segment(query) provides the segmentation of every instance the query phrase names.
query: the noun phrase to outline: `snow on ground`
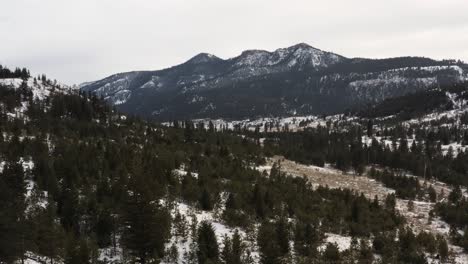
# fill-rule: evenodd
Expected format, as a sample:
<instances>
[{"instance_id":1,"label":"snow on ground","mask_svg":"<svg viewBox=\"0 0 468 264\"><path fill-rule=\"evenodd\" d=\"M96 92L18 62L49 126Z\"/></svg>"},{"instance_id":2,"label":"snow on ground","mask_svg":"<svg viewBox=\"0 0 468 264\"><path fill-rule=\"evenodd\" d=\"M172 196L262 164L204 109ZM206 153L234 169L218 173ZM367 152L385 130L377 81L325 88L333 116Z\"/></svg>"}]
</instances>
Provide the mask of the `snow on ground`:
<instances>
[{"instance_id":1,"label":"snow on ground","mask_svg":"<svg viewBox=\"0 0 468 264\"><path fill-rule=\"evenodd\" d=\"M104 263L109 264L116 264L123 263L123 252L121 247L120 246L116 246L116 247L111 246L103 249L99 249L99 255L98 260Z\"/></svg>"},{"instance_id":2,"label":"snow on ground","mask_svg":"<svg viewBox=\"0 0 468 264\"><path fill-rule=\"evenodd\" d=\"M440 119L445 118L449 119L453 118L457 118L464 114L468 112L468 108L464 106L464 108L457 109L434 113L428 114L419 118L409 120L404 122L404 124L413 124L420 125L424 124L429 123L432 121L442 120Z\"/></svg>"},{"instance_id":3,"label":"snow on ground","mask_svg":"<svg viewBox=\"0 0 468 264\"><path fill-rule=\"evenodd\" d=\"M379 136L369 137L365 134L362 138L362 143L367 146L371 146L374 139L379 143L383 144L393 150L394 146L398 148L400 145L400 139L396 139L394 143L390 137L383 137ZM446 156L451 148L452 157L456 157L460 152L464 152L468 150L468 146L457 142L453 142L446 145L441 145L442 154ZM414 141L416 144L425 142L421 141L416 141L415 136L406 138L408 148L410 148Z\"/></svg>"},{"instance_id":4,"label":"snow on ground","mask_svg":"<svg viewBox=\"0 0 468 264\"><path fill-rule=\"evenodd\" d=\"M409 124L424 125L429 123L433 121L436 121L444 119L455 119L458 124L460 124L460 116L468 112L468 101L464 99L457 98L457 95L452 93L446 92L446 97L450 100L452 104L454 109L440 112L436 112L428 114L419 118L412 119L403 123L405 124Z\"/></svg>"},{"instance_id":5,"label":"snow on ground","mask_svg":"<svg viewBox=\"0 0 468 264\"><path fill-rule=\"evenodd\" d=\"M32 171L34 167L34 163L31 159L27 159L27 160L24 158L22 156L18 162L19 164L20 162L23 168L23 171L28 172ZM0 173L3 172L4 167L6 163L5 161L0 161Z\"/></svg>"},{"instance_id":6,"label":"snow on ground","mask_svg":"<svg viewBox=\"0 0 468 264\"><path fill-rule=\"evenodd\" d=\"M461 143L459 143L454 142L447 145L441 145L441 147L443 155L447 155L448 154L450 149L451 149L452 156L455 157L461 152L466 152L468 148L468 146L460 144Z\"/></svg>"},{"instance_id":7,"label":"snow on ground","mask_svg":"<svg viewBox=\"0 0 468 264\"><path fill-rule=\"evenodd\" d=\"M210 121L216 129L220 130L222 129L233 130L237 128L244 129L251 131L259 130L259 132L265 132L265 126L267 126L268 131L274 132L287 130L293 132L300 131L306 128L315 128L319 126L325 127L327 124L332 125L336 122L354 122L356 118L345 118L344 115L337 115L322 117L312 115L306 116L273 117L266 117L255 119L234 120L216 119L196 119L191 121L196 125L202 124L208 130ZM172 122L166 122L162 125L171 126Z\"/></svg>"},{"instance_id":8,"label":"snow on ground","mask_svg":"<svg viewBox=\"0 0 468 264\"><path fill-rule=\"evenodd\" d=\"M222 248L224 236L232 237L236 229L229 227L222 223L217 216L218 212L215 210L207 212L208 211L203 211L182 202L174 202L171 212L172 218L175 218L178 212L184 220L185 224L185 236L178 236L177 227L173 224L171 231L171 238L166 244L166 250L170 249L172 245L176 246L178 254L178 259L176 263L186 263L187 258L189 253L192 249L192 241L191 226L193 222L197 222L197 227L202 221L206 221L212 224L220 248ZM120 263L124 259L122 250L118 243L119 239L117 239L117 245L115 249L111 245L111 247L99 250L99 260L103 261L106 263ZM259 257L258 253L251 245L247 245L251 251L251 255L257 264L258 263ZM242 238L246 238L247 234L243 230L237 229ZM165 264L173 263L166 260L164 260L160 263ZM160 203L166 203L166 200L162 199Z\"/></svg>"},{"instance_id":9,"label":"snow on ground","mask_svg":"<svg viewBox=\"0 0 468 264\"><path fill-rule=\"evenodd\" d=\"M335 244L336 244L339 250L340 251L344 251L350 248L352 238L349 236L344 236L336 234L330 233L325 233L326 239L325 237L324 243L320 246L319 247L319 251L324 251L328 243Z\"/></svg>"},{"instance_id":10,"label":"snow on ground","mask_svg":"<svg viewBox=\"0 0 468 264\"><path fill-rule=\"evenodd\" d=\"M368 146L371 146L374 139L378 142L382 144L383 142L383 144L391 149L393 149L393 141L388 138L379 136L367 137L369 136L365 135L363 136L362 137L362 143ZM407 139L408 141L408 146L411 146L412 142L412 139ZM397 148L399 145L399 140L396 140L395 144Z\"/></svg>"},{"instance_id":11,"label":"snow on ground","mask_svg":"<svg viewBox=\"0 0 468 264\"><path fill-rule=\"evenodd\" d=\"M31 171L34 167L34 162L30 159L27 160L22 157L21 157L19 162L22 164L24 172L25 171Z\"/></svg>"},{"instance_id":12,"label":"snow on ground","mask_svg":"<svg viewBox=\"0 0 468 264\"><path fill-rule=\"evenodd\" d=\"M64 262L54 259L52 263L51 260L52 259L43 256L37 255L31 252L27 252L26 251L25 256L24 264L36 264L53 263L60 264ZM15 263L22 263L21 260L20 260Z\"/></svg>"},{"instance_id":13,"label":"snow on ground","mask_svg":"<svg viewBox=\"0 0 468 264\"><path fill-rule=\"evenodd\" d=\"M26 116L25 118L24 115L24 114L27 110L29 106L29 103L24 101L22 103L21 101L21 106L16 107L13 111L14 112L10 112L6 113L7 116L12 119L17 118L23 118L27 120Z\"/></svg>"},{"instance_id":14,"label":"snow on ground","mask_svg":"<svg viewBox=\"0 0 468 264\"><path fill-rule=\"evenodd\" d=\"M255 169L262 173L265 172L268 174L269 174L272 168L272 166L270 165L259 165L261 166L257 166L253 168Z\"/></svg>"},{"instance_id":15,"label":"snow on ground","mask_svg":"<svg viewBox=\"0 0 468 264\"><path fill-rule=\"evenodd\" d=\"M27 205L25 212L30 212L34 208L40 207L41 208L46 208L48 204L48 193L45 191L39 191L35 183L31 178L31 173L34 167L34 162L30 158L26 159L21 157L18 163L22 164L24 175L25 175L26 189L25 197ZM2 173L4 169L6 162L1 160L0 165L0 173Z\"/></svg>"},{"instance_id":16,"label":"snow on ground","mask_svg":"<svg viewBox=\"0 0 468 264\"><path fill-rule=\"evenodd\" d=\"M342 172L338 170L333 168L330 164L325 164L325 166L323 167L313 166L315 165L309 165L308 167L311 169L316 171L320 173L329 174L337 174L342 173Z\"/></svg>"},{"instance_id":17,"label":"snow on ground","mask_svg":"<svg viewBox=\"0 0 468 264\"><path fill-rule=\"evenodd\" d=\"M166 245L166 249L170 249L171 246L175 245L177 249L179 257L177 263L185 263L188 255L192 248L192 238L189 230L192 223L196 222L198 226L203 221L209 222L213 227L220 249L223 245L223 238L226 236L231 238L236 229L227 226L221 222L217 216L216 210L212 211L203 211L181 202L175 202L173 210L171 212L172 217L175 218L177 213L178 213L185 219L187 227L187 233L185 237L178 237L176 234L176 227L173 226L171 232L171 239ZM259 257L258 253L252 245L248 245L251 251L251 255L257 264ZM242 238L246 238L247 234L243 230L237 229ZM164 264L169 262L163 261Z\"/></svg>"},{"instance_id":18,"label":"snow on ground","mask_svg":"<svg viewBox=\"0 0 468 264\"><path fill-rule=\"evenodd\" d=\"M31 77L25 81L23 79L18 78L0 79L0 85L10 86L15 89L18 89L26 81L27 85L31 90L33 94L33 98L39 100L43 100L49 96L54 89L52 85L42 82L42 80L38 80L34 81L34 78ZM71 88L63 84L56 83L56 88L65 92Z\"/></svg>"},{"instance_id":19,"label":"snow on ground","mask_svg":"<svg viewBox=\"0 0 468 264\"><path fill-rule=\"evenodd\" d=\"M21 79L17 78L12 78L8 79L0 79L0 85L4 85L13 89L19 89L23 84L23 83L27 84L28 89L32 92L34 100L42 101L49 97L51 93L69 93L73 89L65 85L54 82L53 84L46 82L42 82L42 80L38 80L34 81L34 78L30 78L26 80ZM22 118L28 121L28 120L24 115L27 110L29 106L29 102L26 101L22 101L20 106L16 107L12 112L6 114L10 118Z\"/></svg>"},{"instance_id":20,"label":"snow on ground","mask_svg":"<svg viewBox=\"0 0 468 264\"><path fill-rule=\"evenodd\" d=\"M187 171L182 168L178 169L173 170L173 174L174 173L180 177L182 177L186 175L187 175L188 171ZM194 172L190 172L191 174L194 178L198 178L198 173Z\"/></svg>"},{"instance_id":21,"label":"snow on ground","mask_svg":"<svg viewBox=\"0 0 468 264\"><path fill-rule=\"evenodd\" d=\"M454 263L457 264L467 264L468 262L468 254L465 253L463 249L457 246L450 246L449 249L452 253L453 256L454 254Z\"/></svg>"},{"instance_id":22,"label":"snow on ground","mask_svg":"<svg viewBox=\"0 0 468 264\"><path fill-rule=\"evenodd\" d=\"M218 221L213 212L207 211L198 210L188 205L183 203L177 202L174 209L174 213L178 212L182 215L186 216L189 223L195 219L198 224L203 221L208 221L213 225L218 241L218 243L222 243L222 238L226 235L232 236L235 230L235 229L230 228Z\"/></svg>"},{"instance_id":23,"label":"snow on ground","mask_svg":"<svg viewBox=\"0 0 468 264\"><path fill-rule=\"evenodd\" d=\"M45 191L40 191L37 187L35 183L31 178L31 173L34 167L34 162L30 159L24 159L22 156L19 161L22 165L24 173L25 171L26 191L25 197L27 203L26 212L28 212L35 208L39 207L45 209L48 204L48 193Z\"/></svg>"},{"instance_id":24,"label":"snow on ground","mask_svg":"<svg viewBox=\"0 0 468 264\"><path fill-rule=\"evenodd\" d=\"M43 209L47 208L48 204L48 192L46 191L39 191L36 186L35 182L32 180L27 180L26 183L26 193L25 197L27 203L26 212L29 212L35 208L39 207Z\"/></svg>"}]
</instances>

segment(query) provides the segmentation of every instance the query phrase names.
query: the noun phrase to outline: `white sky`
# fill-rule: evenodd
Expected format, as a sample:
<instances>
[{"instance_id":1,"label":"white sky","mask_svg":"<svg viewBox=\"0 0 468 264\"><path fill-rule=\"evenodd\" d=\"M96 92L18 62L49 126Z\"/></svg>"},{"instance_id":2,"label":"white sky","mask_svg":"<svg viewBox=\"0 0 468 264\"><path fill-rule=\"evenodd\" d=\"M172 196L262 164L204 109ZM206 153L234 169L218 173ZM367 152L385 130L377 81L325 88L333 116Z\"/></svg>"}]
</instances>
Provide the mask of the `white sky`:
<instances>
[{"instance_id":1,"label":"white sky","mask_svg":"<svg viewBox=\"0 0 468 264\"><path fill-rule=\"evenodd\" d=\"M0 0L0 63L12 67L28 67L34 73L45 73L50 77L69 84L99 79L118 72L137 70L155 70L181 63L200 52L208 52L223 58L232 57L247 49L260 49L273 50L303 42L324 50L331 51L349 57L365 57L378 58L409 55L430 57L435 59L450 58L468 61L468 0L328 0L324 1L302 0L72 0Z\"/></svg>"}]
</instances>

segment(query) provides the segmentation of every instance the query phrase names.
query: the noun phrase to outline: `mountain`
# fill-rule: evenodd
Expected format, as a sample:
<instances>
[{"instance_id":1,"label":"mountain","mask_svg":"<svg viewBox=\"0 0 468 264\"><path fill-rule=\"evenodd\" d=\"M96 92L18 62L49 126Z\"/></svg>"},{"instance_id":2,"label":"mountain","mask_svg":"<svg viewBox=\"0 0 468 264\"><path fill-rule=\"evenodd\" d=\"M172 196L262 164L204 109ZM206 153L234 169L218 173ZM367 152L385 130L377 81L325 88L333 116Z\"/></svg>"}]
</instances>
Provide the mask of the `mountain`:
<instances>
[{"instance_id":1,"label":"mountain","mask_svg":"<svg viewBox=\"0 0 468 264\"><path fill-rule=\"evenodd\" d=\"M466 64L453 61L439 61L418 57L406 57L382 59L349 58L329 52L323 51L303 43L271 52L260 50L249 50L236 57L224 60L213 55L205 53L199 54L182 64L166 69L155 71L140 71L116 74L101 80L80 85L83 91L95 93L114 105L121 111L160 120L199 118L248 118L262 116L279 116L301 114L327 114L338 113L350 108L436 87L442 85L461 82L468 79Z\"/></svg>"}]
</instances>

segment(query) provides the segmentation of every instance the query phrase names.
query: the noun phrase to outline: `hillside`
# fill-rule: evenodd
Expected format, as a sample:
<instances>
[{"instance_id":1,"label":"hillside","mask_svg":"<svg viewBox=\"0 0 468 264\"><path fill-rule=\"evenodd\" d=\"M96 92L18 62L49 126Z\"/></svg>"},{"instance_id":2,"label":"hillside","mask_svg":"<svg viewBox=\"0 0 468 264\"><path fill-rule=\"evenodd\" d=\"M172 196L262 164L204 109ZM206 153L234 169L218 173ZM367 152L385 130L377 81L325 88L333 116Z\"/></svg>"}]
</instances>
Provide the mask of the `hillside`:
<instances>
[{"instance_id":1,"label":"hillside","mask_svg":"<svg viewBox=\"0 0 468 264\"><path fill-rule=\"evenodd\" d=\"M332 173L343 180L371 165L412 170L418 175L420 167L404 167L407 163L386 163L403 152L411 159L417 159L416 150L392 150L374 142L371 149L360 138L361 125L345 123L328 128L322 127L301 133L284 133L233 131L211 125L205 126L190 121L177 123L172 127L166 127L119 113L96 96L58 86L46 78L33 78L28 76L9 76L1 80L0 151L0 262L57 263L274 263L281 261L291 263L369 261L379 260L392 262L421 263L438 257L444 260L457 259L464 255L454 247L450 236L430 230L421 232L406 223L411 219L398 213L402 198L423 201L431 199L431 188L389 172L368 174L396 193L379 192L381 187L373 189L380 198L362 195L354 189L321 185L323 173ZM461 176L467 173L463 165L467 155L460 155L441 162L438 150L434 149L429 177L467 186ZM282 169L281 161L271 162L273 155L283 155L296 161L325 167L316 167L320 181L300 176L289 170L289 160ZM452 205L442 202L437 207L443 220L460 229L465 225L451 219ZM453 192L451 201L465 207L464 201ZM379 138L395 131L375 130ZM373 160L360 159L370 149ZM451 177L439 177L447 170L455 172ZM441 164L452 164L442 171Z\"/></svg>"}]
</instances>

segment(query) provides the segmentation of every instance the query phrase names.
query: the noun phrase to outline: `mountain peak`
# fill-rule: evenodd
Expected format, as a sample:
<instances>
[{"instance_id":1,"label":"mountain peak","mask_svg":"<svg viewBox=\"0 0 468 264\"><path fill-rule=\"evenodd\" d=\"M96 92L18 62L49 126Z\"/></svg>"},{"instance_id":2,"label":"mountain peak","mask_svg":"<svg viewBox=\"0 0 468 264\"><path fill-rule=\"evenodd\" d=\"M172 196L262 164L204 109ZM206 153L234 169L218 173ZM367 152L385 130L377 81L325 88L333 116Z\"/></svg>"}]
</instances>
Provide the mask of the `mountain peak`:
<instances>
[{"instance_id":1,"label":"mountain peak","mask_svg":"<svg viewBox=\"0 0 468 264\"><path fill-rule=\"evenodd\" d=\"M288 51L294 52L295 51L300 50L304 50L316 52L323 52L323 51L310 45L306 43L300 43L284 48L280 48L276 50L275 51L275 52Z\"/></svg>"},{"instance_id":2,"label":"mountain peak","mask_svg":"<svg viewBox=\"0 0 468 264\"><path fill-rule=\"evenodd\" d=\"M315 48L310 45L306 43L299 43L290 47L291 48L295 49L300 48L305 48L309 49L311 48L313 49L317 49Z\"/></svg>"},{"instance_id":3,"label":"mountain peak","mask_svg":"<svg viewBox=\"0 0 468 264\"><path fill-rule=\"evenodd\" d=\"M240 56L243 56L255 54L270 54L270 52L265 50L255 49L251 49L247 50L244 50L241 54Z\"/></svg>"},{"instance_id":4,"label":"mountain peak","mask_svg":"<svg viewBox=\"0 0 468 264\"><path fill-rule=\"evenodd\" d=\"M212 54L206 53L200 53L186 62L188 63L194 64L205 63L210 62L222 60L220 58Z\"/></svg>"}]
</instances>

